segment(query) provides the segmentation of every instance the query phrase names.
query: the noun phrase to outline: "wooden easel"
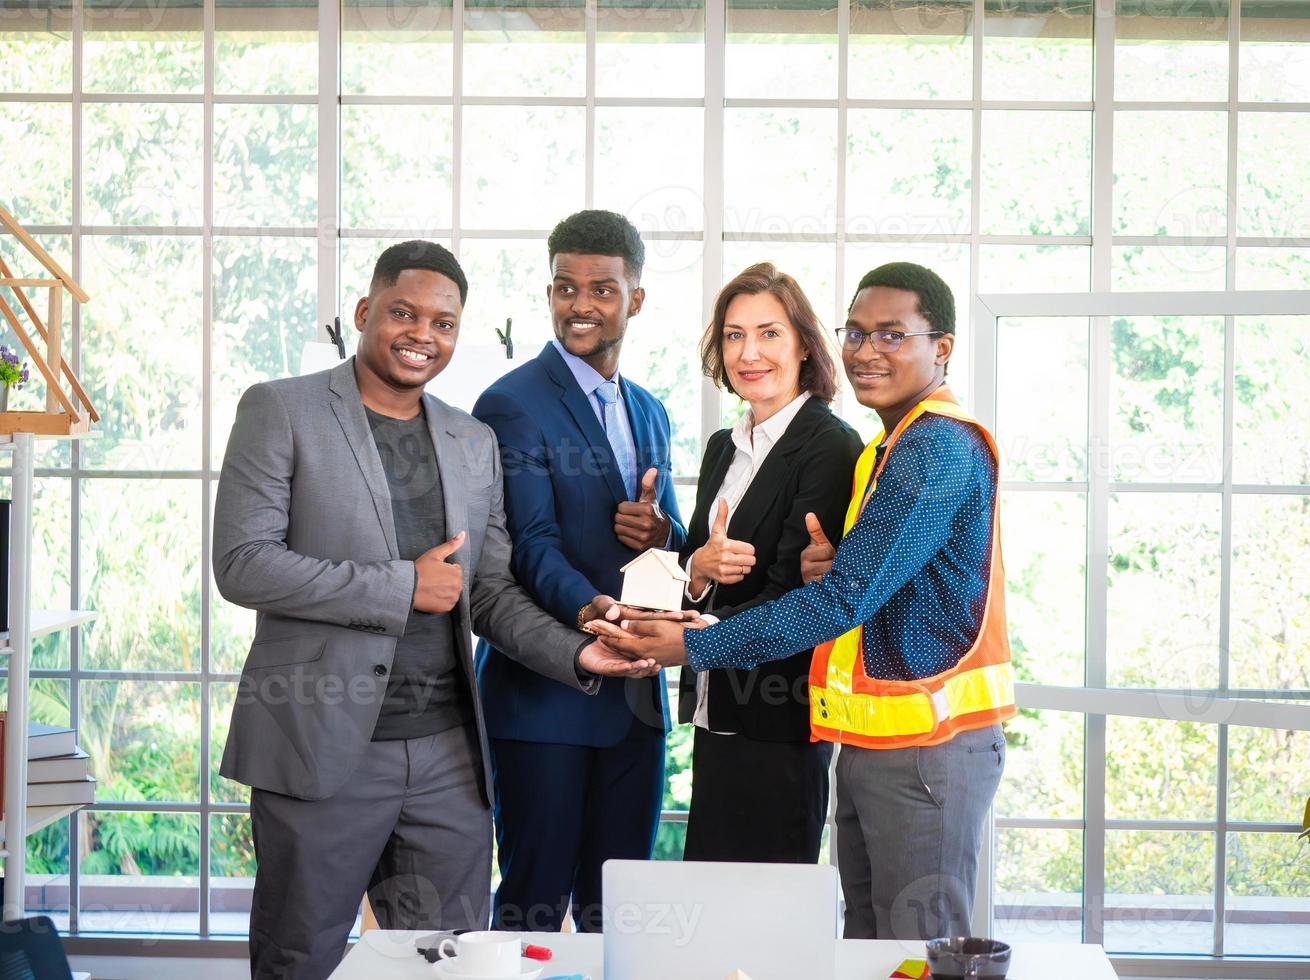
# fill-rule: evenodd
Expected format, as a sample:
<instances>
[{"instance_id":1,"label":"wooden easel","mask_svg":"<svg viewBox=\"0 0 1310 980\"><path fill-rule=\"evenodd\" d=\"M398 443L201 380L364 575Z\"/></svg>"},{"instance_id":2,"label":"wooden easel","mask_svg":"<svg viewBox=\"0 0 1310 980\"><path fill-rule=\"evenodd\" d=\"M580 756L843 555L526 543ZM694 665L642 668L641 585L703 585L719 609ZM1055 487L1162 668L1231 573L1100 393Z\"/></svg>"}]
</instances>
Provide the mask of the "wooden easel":
<instances>
[{"instance_id":1,"label":"wooden easel","mask_svg":"<svg viewBox=\"0 0 1310 980\"><path fill-rule=\"evenodd\" d=\"M22 311L31 322L45 347L44 355L10 304L0 294L0 313L22 343L35 366L46 381L46 407L42 412L0 411L0 434L27 432L44 435L69 435L88 431L90 423L101 419L68 363L62 356L62 331L64 291L68 291L75 303L87 303L90 297L82 288L17 221L4 207L0 206L0 227L14 236L40 264L52 278L16 278L4 259L0 256L0 286L12 287ZM48 290L47 318L44 324L24 291L29 288ZM59 381L61 376L67 379L75 398L84 410L76 408Z\"/></svg>"}]
</instances>

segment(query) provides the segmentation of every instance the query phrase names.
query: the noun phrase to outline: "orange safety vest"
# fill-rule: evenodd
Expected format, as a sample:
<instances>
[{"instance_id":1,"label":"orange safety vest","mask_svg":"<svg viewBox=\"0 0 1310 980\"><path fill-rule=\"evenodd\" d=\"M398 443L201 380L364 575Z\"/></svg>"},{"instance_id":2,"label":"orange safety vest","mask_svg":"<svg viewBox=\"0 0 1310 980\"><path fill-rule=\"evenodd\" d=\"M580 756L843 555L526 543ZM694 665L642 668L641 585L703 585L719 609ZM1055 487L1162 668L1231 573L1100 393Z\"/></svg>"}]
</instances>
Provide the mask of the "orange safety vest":
<instances>
[{"instance_id":1,"label":"orange safety vest","mask_svg":"<svg viewBox=\"0 0 1310 980\"><path fill-rule=\"evenodd\" d=\"M933 676L911 681L876 679L865 674L861 626L814 649L809 680L812 740L848 744L866 748L887 749L933 745L950 740L957 732L990 726L1015 716L1014 680L1004 608L1004 573L1001 552L998 496L993 506L991 568L981 628L974 644L955 667ZM844 535L854 526L901 434L926 411L976 425L999 464L999 454L991 434L959 405L952 393L943 385L913 408L892 432L877 472L872 472L883 433L868 444L856 466L851 500L844 523Z\"/></svg>"}]
</instances>

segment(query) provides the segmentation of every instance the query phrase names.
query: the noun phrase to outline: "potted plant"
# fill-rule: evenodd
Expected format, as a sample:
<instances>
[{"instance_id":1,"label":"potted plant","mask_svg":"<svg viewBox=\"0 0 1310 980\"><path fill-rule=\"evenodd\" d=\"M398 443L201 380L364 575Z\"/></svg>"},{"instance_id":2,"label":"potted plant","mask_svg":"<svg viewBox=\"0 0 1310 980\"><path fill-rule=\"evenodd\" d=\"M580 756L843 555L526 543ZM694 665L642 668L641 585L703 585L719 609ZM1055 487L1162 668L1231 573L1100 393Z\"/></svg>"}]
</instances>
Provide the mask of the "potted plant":
<instances>
[{"instance_id":1,"label":"potted plant","mask_svg":"<svg viewBox=\"0 0 1310 980\"><path fill-rule=\"evenodd\" d=\"M29 378L29 371L27 365L21 361L17 353L5 345L0 345L0 412L8 411L8 399L10 388L21 389Z\"/></svg>"}]
</instances>

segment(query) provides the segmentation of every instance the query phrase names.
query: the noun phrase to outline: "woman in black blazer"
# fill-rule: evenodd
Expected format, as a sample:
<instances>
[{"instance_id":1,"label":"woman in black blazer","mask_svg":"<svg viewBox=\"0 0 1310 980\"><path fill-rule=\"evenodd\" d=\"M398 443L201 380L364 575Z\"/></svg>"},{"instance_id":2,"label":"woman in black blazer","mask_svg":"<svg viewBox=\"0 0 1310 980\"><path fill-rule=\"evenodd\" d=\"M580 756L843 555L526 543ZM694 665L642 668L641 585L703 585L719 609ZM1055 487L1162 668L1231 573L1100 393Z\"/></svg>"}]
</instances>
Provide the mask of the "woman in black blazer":
<instances>
[{"instance_id":1,"label":"woman in black blazer","mask_svg":"<svg viewBox=\"0 0 1310 980\"><path fill-rule=\"evenodd\" d=\"M811 542L806 515L814 515L829 540L839 541L861 438L827 408L836 391L836 370L817 316L795 280L766 262L748 268L722 289L700 348L705 374L749 404L740 422L711 436L699 475L696 505L681 558L690 575L687 604L719 618L801 586L800 552ZM808 674L810 651L750 670L720 669L698 674L684 667L680 686L679 721L694 723L693 789L684 854L686 860L817 862L827 809L830 744L809 742Z\"/></svg>"}]
</instances>

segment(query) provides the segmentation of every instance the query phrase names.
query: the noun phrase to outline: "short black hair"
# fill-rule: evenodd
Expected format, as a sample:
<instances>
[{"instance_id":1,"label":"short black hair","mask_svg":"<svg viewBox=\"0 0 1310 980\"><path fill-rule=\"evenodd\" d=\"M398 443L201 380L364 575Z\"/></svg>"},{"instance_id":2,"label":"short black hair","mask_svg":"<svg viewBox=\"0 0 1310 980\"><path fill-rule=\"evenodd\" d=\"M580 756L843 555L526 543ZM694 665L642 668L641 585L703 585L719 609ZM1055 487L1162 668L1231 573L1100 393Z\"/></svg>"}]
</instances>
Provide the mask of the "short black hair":
<instances>
[{"instance_id":1,"label":"short black hair","mask_svg":"<svg viewBox=\"0 0 1310 980\"><path fill-rule=\"evenodd\" d=\"M370 293L380 287L386 288L395 284L401 272L412 269L429 270L446 276L456 283L459 289L461 305L466 304L468 289L466 276L457 259L448 249L439 244L422 240L411 240L391 246L382 252L375 265L370 285Z\"/></svg>"},{"instance_id":2,"label":"short black hair","mask_svg":"<svg viewBox=\"0 0 1310 980\"><path fill-rule=\"evenodd\" d=\"M955 303L951 289L939 275L926 267L911 262L893 262L882 265L867 273L861 280L851 301L852 308L861 290L872 287L884 287L914 292L918 297L918 311L934 330L953 335L956 329Z\"/></svg>"},{"instance_id":3,"label":"short black hair","mask_svg":"<svg viewBox=\"0 0 1310 980\"><path fill-rule=\"evenodd\" d=\"M552 262L558 253L616 256L622 257L626 273L633 282L639 282L644 263L645 249L638 231L626 217L618 213L602 210L584 210L569 216L558 223L548 238L548 257Z\"/></svg>"}]
</instances>

